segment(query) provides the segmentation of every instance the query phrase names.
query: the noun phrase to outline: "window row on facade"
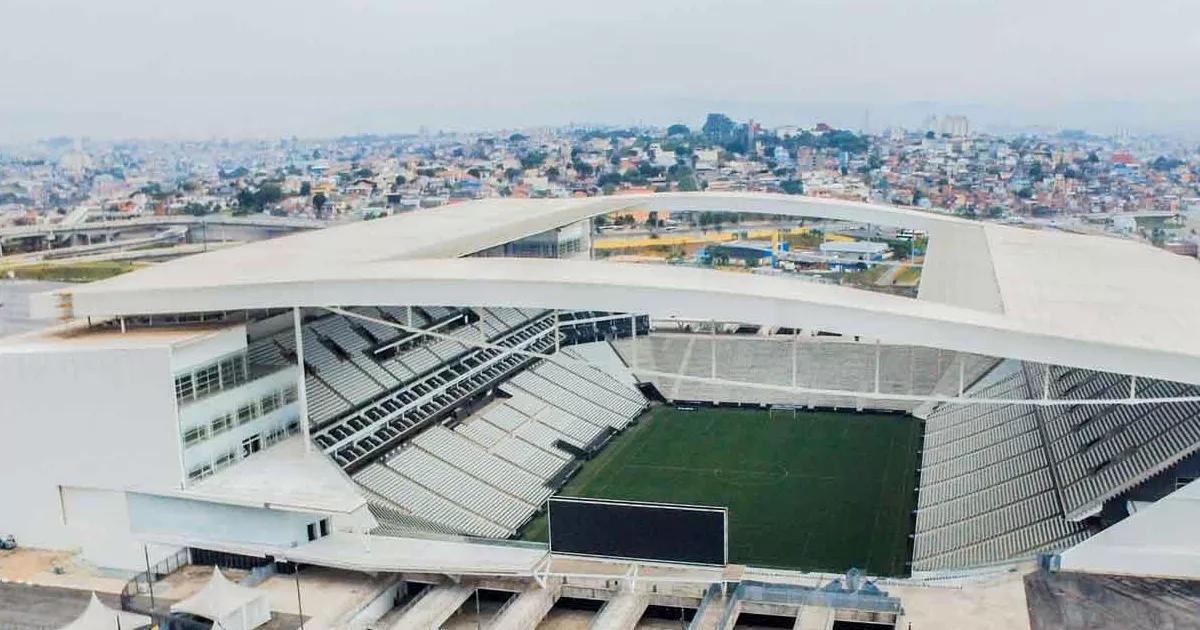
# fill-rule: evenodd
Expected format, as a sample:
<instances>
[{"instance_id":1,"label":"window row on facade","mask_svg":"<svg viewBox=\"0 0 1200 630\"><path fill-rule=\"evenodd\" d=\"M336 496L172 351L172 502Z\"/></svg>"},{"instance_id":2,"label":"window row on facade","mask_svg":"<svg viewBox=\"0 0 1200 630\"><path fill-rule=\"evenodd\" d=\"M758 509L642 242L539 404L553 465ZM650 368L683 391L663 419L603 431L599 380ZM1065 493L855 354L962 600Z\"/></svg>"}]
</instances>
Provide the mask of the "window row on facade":
<instances>
[{"instance_id":1,"label":"window row on facade","mask_svg":"<svg viewBox=\"0 0 1200 630\"><path fill-rule=\"evenodd\" d=\"M270 392L255 400L249 401L232 410L222 413L208 423L187 428L182 432L183 446L187 448L218 436L234 428L248 423L258 418L269 414L286 405L296 401L297 397L297 386L291 385L282 389Z\"/></svg>"},{"instance_id":2,"label":"window row on facade","mask_svg":"<svg viewBox=\"0 0 1200 630\"><path fill-rule=\"evenodd\" d=\"M249 367L246 353L243 351L223 357L215 362L194 368L175 377L175 390L177 401L184 402L198 399L208 395L244 384L249 379Z\"/></svg>"}]
</instances>

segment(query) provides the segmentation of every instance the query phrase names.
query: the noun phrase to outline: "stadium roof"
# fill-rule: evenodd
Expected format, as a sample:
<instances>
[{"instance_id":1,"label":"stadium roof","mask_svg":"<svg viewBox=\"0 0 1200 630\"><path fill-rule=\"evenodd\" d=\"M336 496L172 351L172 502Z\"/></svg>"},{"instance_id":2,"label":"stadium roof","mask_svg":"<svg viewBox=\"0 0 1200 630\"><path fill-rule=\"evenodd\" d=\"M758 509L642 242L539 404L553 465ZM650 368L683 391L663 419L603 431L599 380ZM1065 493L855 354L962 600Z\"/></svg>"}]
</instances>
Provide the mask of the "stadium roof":
<instances>
[{"instance_id":1,"label":"stadium roof","mask_svg":"<svg viewBox=\"0 0 1200 630\"><path fill-rule=\"evenodd\" d=\"M1200 264L1134 241L981 223L904 208L828 199L753 193L675 193L568 199L491 199L425 210L275 239L181 259L115 278L36 297L32 303L35 315L68 317L353 304L447 304L575 308L645 313L662 318L705 319L810 328L879 337L891 343L906 343L1190 382L1200 382L1200 335L1195 334L1194 314L1200 311ZM536 259L456 258L600 214L637 208L676 211L728 211L825 218L926 230L931 236L917 300L779 277L680 267Z\"/></svg>"}]
</instances>

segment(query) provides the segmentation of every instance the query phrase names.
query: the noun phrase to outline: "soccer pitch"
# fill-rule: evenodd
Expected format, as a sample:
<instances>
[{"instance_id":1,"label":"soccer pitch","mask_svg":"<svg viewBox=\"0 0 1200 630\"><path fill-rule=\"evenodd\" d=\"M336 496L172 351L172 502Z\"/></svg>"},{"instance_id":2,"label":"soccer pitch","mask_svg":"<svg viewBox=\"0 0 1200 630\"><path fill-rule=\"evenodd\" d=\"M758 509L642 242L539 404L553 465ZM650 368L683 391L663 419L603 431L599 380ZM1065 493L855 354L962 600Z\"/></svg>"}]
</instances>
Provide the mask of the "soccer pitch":
<instances>
[{"instance_id":1,"label":"soccer pitch","mask_svg":"<svg viewBox=\"0 0 1200 630\"><path fill-rule=\"evenodd\" d=\"M732 563L839 572L854 566L875 575L905 575L906 548L915 501L920 424L912 417L882 414L699 408L692 411L660 406L623 434L617 437L562 490L559 495L724 506L729 508L729 556ZM526 530L525 538L545 541L546 525L543 516Z\"/></svg>"}]
</instances>

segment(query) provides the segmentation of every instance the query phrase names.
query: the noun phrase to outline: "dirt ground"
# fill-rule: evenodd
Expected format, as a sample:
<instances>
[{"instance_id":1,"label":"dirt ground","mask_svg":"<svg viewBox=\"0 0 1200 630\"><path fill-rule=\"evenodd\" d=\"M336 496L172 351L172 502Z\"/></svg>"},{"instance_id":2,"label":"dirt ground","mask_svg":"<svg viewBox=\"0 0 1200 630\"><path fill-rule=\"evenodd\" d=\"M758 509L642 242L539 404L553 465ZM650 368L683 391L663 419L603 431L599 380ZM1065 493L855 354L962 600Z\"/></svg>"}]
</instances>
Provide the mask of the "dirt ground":
<instances>
[{"instance_id":1,"label":"dirt ground","mask_svg":"<svg viewBox=\"0 0 1200 630\"><path fill-rule=\"evenodd\" d=\"M77 589L114 594L119 593L125 584L125 580L98 570L94 567L78 560L69 552L44 550L28 548L19 548L15 550L0 551L0 581L16 582Z\"/></svg>"}]
</instances>

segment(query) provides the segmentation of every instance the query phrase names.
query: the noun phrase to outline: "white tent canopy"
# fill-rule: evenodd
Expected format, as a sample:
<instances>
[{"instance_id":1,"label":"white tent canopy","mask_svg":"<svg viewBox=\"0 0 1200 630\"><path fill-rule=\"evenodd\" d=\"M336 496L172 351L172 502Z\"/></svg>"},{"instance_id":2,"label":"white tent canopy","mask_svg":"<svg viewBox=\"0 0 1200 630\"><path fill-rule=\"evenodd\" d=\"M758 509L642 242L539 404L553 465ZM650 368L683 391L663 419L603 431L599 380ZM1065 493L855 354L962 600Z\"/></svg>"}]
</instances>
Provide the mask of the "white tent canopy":
<instances>
[{"instance_id":1,"label":"white tent canopy","mask_svg":"<svg viewBox=\"0 0 1200 630\"><path fill-rule=\"evenodd\" d=\"M171 606L172 612L188 613L209 619L215 622L215 627L225 630L251 630L270 621L271 611L268 596L265 592L233 583L226 578L218 568L214 567L212 576L207 586L200 592Z\"/></svg>"},{"instance_id":2,"label":"white tent canopy","mask_svg":"<svg viewBox=\"0 0 1200 630\"><path fill-rule=\"evenodd\" d=\"M112 609L101 602L93 591L89 604L81 615L68 625L63 626L61 630L113 630L117 628L128 630L145 627L151 624L151 619L144 615Z\"/></svg>"}]
</instances>

